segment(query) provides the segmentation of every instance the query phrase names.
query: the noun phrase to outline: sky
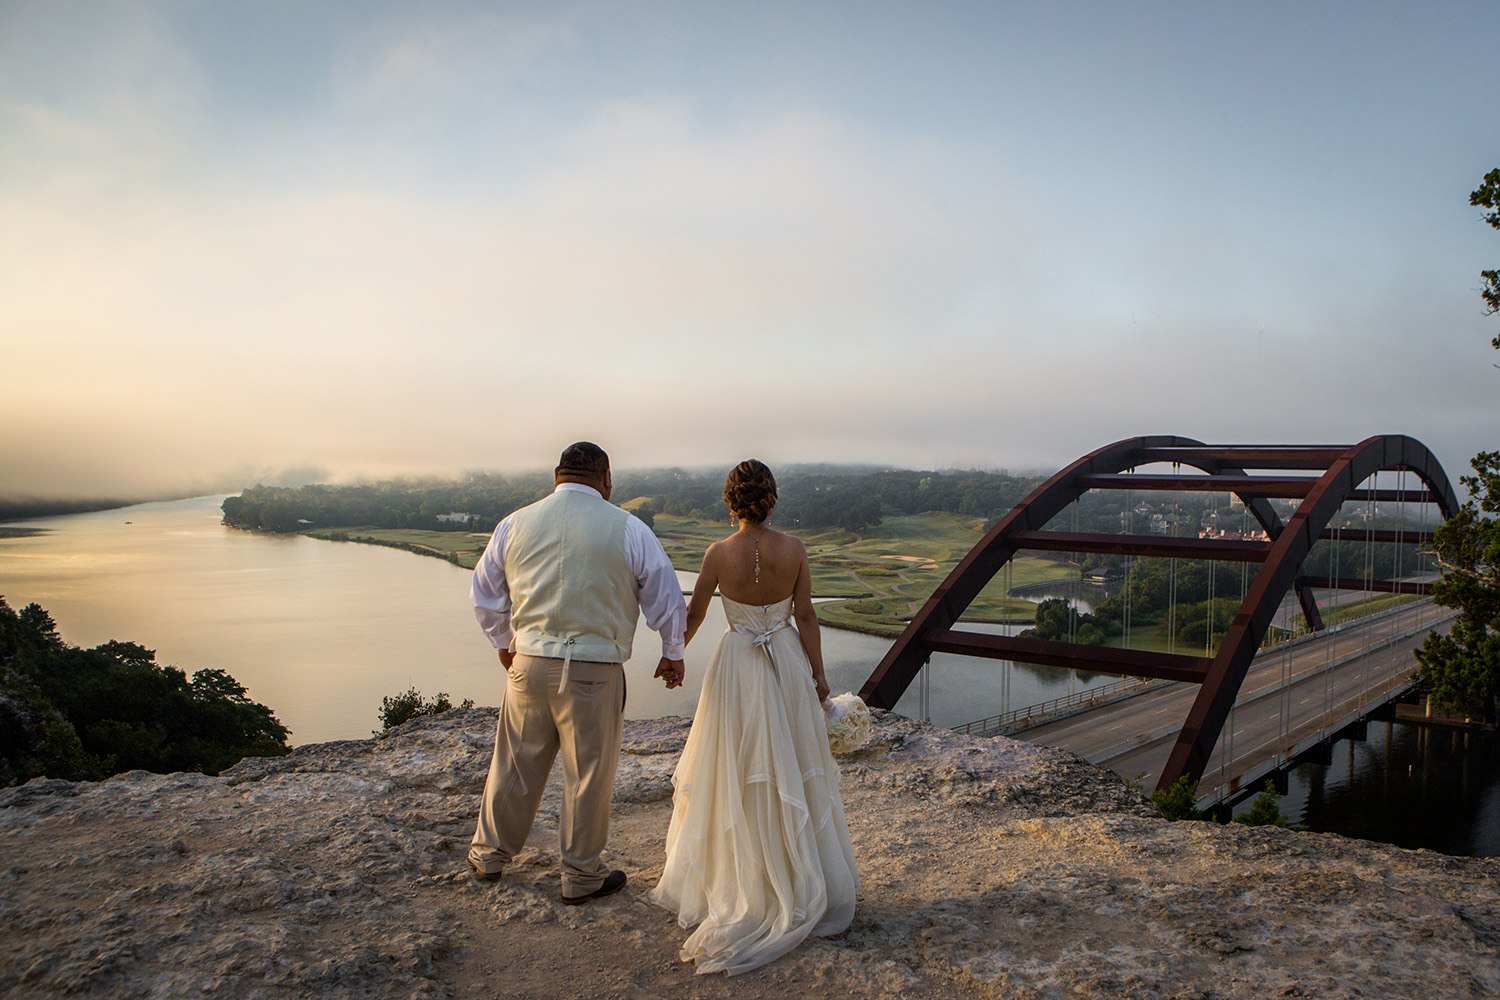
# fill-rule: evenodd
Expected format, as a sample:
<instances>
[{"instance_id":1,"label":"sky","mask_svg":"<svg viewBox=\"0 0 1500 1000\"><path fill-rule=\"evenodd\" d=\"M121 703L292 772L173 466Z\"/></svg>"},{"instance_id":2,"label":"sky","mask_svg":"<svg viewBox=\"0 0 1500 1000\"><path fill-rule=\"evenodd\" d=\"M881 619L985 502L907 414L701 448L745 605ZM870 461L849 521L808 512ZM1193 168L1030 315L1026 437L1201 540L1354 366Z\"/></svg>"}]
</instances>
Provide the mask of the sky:
<instances>
[{"instance_id":1,"label":"sky","mask_svg":"<svg viewBox=\"0 0 1500 1000\"><path fill-rule=\"evenodd\" d=\"M1176 434L1215 443L1352 443L1377 433L1407 433L1429 445L1455 480L1476 451L1500 447L1500 317L1484 316L1478 272L1500 265L1500 239L1467 198L1500 159L1498 3L1285 3L491 2L96 2L0 0L0 496L151 495L268 483L550 468L570 440L597 440L619 468L724 466L743 458L1048 472L1097 447L1136 434Z\"/></svg>"}]
</instances>

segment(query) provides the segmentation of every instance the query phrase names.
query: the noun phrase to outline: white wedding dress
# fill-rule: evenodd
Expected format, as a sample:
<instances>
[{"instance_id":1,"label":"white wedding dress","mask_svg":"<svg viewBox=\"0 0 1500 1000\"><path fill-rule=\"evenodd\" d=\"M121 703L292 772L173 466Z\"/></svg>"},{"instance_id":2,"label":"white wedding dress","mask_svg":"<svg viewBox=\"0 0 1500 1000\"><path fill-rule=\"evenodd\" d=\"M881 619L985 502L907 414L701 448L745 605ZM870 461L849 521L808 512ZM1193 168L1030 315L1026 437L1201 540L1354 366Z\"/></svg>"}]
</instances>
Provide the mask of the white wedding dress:
<instances>
[{"instance_id":1,"label":"white wedding dress","mask_svg":"<svg viewBox=\"0 0 1500 1000\"><path fill-rule=\"evenodd\" d=\"M683 928L697 927L681 947L680 958L696 962L696 972L742 973L782 956L811 934L825 936L842 932L851 923L859 881L833 760L809 662L790 617L792 598L761 608L721 598L729 625L707 667L693 724L674 776L674 805L667 838L665 869L651 899L676 912Z\"/></svg>"}]
</instances>

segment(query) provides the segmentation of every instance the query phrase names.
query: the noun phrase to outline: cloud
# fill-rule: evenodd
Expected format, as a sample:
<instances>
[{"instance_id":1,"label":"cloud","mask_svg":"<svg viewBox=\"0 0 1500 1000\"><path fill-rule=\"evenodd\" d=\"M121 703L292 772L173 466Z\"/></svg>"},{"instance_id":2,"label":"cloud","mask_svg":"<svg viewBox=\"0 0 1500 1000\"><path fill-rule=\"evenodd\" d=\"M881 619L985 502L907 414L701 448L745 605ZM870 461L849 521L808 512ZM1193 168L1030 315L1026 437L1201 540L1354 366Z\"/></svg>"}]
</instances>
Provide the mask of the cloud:
<instances>
[{"instance_id":1,"label":"cloud","mask_svg":"<svg viewBox=\"0 0 1500 1000\"><path fill-rule=\"evenodd\" d=\"M508 90L531 74L546 72L556 53L574 41L575 29L565 21L534 19L489 11L465 12L438 21L411 9L375 19L358 28L341 47L332 72L342 99L368 105L384 113L432 109L434 101L478 102L495 97L497 91Z\"/></svg>"},{"instance_id":2,"label":"cloud","mask_svg":"<svg viewBox=\"0 0 1500 1000\"><path fill-rule=\"evenodd\" d=\"M265 191L199 175L197 185L174 182L191 165L170 164L152 182L133 177L131 199L117 199L108 169L61 186L53 180L0 191L0 258L16 289L1 308L7 328L26 332L12 359L30 377L3 405L12 427L52 425L60 457L73 454L112 478L121 474L77 424L111 423L152 451L188 425L199 435L172 447L172 463L328 461L343 471L523 462L536 445L537 422L519 414L550 414L560 399L580 400L578 425L606 423L642 437L668 431L653 457L702 448L673 407L717 384L772 411L808 392L849 403L833 372L879 387L914 347L911 324L982 276L974 262L1018 255L996 191L973 191L961 210L932 197L931 190L971 183L972 166L941 150L896 145L807 112L707 131L681 101L611 102L578 126L567 143L571 154L525 190L457 202L374 185ZM62 126L50 116L28 142L42 148Z\"/></svg>"},{"instance_id":3,"label":"cloud","mask_svg":"<svg viewBox=\"0 0 1500 1000\"><path fill-rule=\"evenodd\" d=\"M1260 224L1254 200L1172 205L1161 177L1143 209L1100 146L1097 187L1057 184L1017 168L1017 140L1000 126L939 131L839 108L814 91L734 104L662 80L594 72L583 22L483 12L436 19L400 11L337 32L291 104L271 114L244 93L231 101L220 67L177 26L112 5L107 32L68 32L45 20L20 26L59 54L54 68L29 48L1 43L0 130L0 315L8 385L0 404L0 476L33 492L100 492L313 465L339 477L543 465L568 439L599 437L623 465L720 463L752 452L774 461L832 460L1053 467L1118 436L1169 431L1219 441L1331 440L1389 431L1417 433L1455 465L1492 427L1486 365L1451 360L1489 337L1470 290L1438 279L1451 263L1421 231L1339 242L1320 216L1291 231Z\"/></svg>"}]
</instances>

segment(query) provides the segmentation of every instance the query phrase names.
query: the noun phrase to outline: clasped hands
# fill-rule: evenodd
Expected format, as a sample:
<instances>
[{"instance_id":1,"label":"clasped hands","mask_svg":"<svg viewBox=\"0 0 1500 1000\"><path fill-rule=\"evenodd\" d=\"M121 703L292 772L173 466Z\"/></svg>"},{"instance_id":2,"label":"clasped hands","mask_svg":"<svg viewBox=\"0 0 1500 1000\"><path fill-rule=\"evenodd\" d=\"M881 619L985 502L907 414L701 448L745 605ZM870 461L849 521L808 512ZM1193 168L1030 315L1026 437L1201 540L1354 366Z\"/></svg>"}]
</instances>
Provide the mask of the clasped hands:
<instances>
[{"instance_id":1,"label":"clasped hands","mask_svg":"<svg viewBox=\"0 0 1500 1000\"><path fill-rule=\"evenodd\" d=\"M685 665L683 660L673 660L664 656L660 660L653 676L663 679L667 690L682 686L685 676Z\"/></svg>"}]
</instances>

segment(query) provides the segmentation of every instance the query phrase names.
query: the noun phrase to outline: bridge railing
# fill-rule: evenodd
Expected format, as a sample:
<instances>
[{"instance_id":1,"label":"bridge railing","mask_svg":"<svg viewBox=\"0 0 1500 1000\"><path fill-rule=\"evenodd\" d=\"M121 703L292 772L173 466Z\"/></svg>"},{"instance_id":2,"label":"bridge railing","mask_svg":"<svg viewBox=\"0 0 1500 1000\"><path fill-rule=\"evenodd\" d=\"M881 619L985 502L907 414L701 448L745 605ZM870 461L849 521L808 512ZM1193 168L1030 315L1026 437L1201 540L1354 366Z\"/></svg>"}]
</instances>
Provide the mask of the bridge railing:
<instances>
[{"instance_id":1,"label":"bridge railing","mask_svg":"<svg viewBox=\"0 0 1500 1000\"><path fill-rule=\"evenodd\" d=\"M1085 706L1101 699L1153 683L1151 679L1127 677L1100 687L1088 689L957 726L952 727L952 731L976 735L984 735L1022 723L1032 719L1046 717L1067 709Z\"/></svg>"}]
</instances>

